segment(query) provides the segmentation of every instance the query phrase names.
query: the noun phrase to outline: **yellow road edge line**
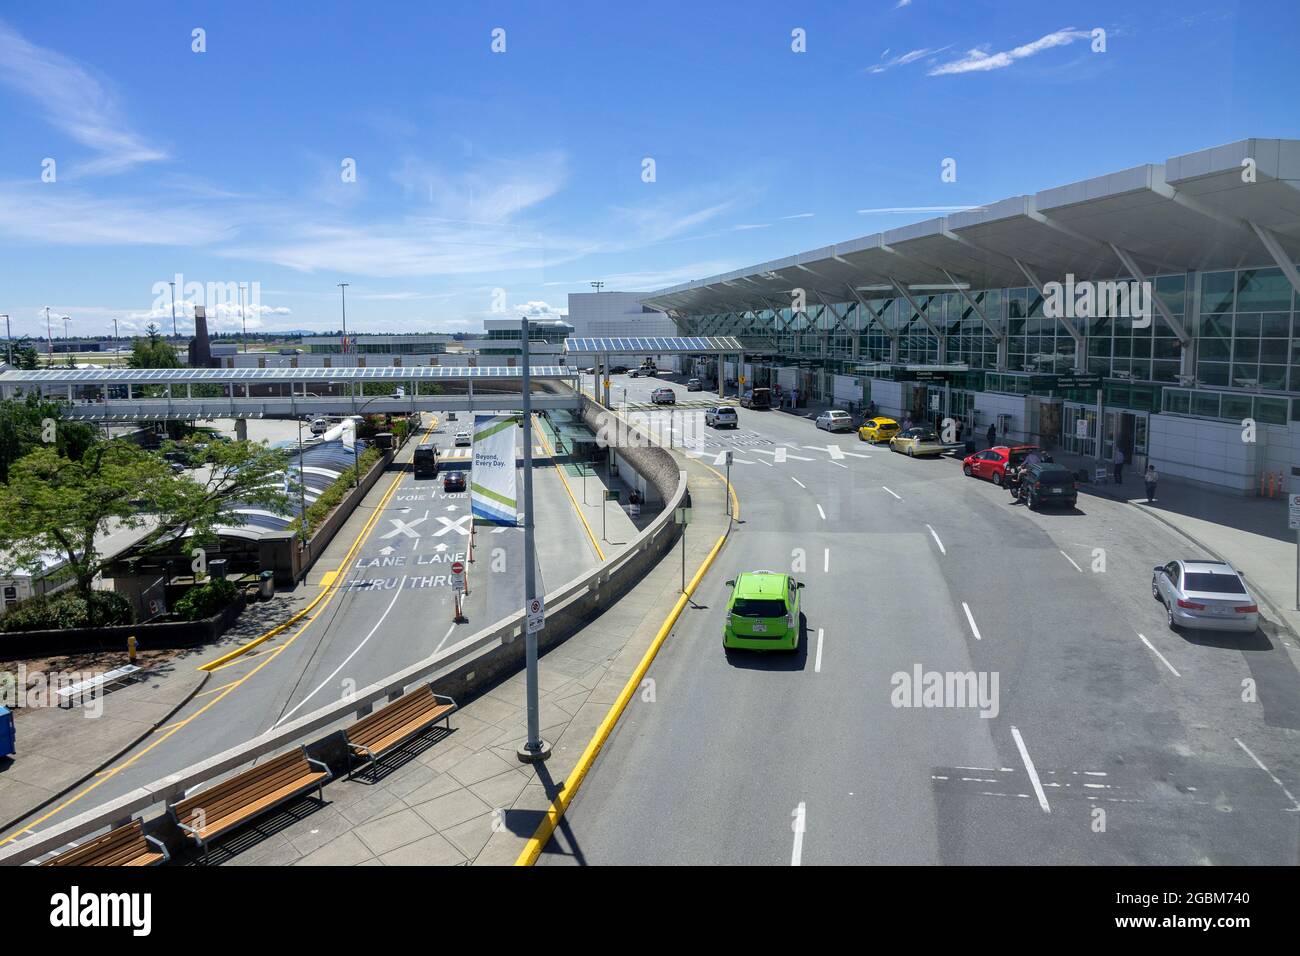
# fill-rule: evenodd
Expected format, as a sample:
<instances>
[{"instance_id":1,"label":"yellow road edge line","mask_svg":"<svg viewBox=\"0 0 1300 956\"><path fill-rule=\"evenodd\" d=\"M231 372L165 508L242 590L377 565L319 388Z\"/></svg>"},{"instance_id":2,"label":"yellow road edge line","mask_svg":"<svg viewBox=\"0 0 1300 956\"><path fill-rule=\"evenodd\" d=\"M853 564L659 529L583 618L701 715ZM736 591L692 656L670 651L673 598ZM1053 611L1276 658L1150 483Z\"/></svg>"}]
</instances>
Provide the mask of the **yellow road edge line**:
<instances>
[{"instance_id":1,"label":"yellow road edge line","mask_svg":"<svg viewBox=\"0 0 1300 956\"><path fill-rule=\"evenodd\" d=\"M588 535L589 539L599 558L603 564L606 560L606 556L594 537L593 531L578 505L561 466L556 460L554 449L550 445L543 432L534 419L533 426L561 480L569 498Z\"/></svg>"},{"instance_id":2,"label":"yellow road edge line","mask_svg":"<svg viewBox=\"0 0 1300 956\"><path fill-rule=\"evenodd\" d=\"M565 779L563 789L550 805L535 832L517 858L515 866L530 866L535 863L584 780L586 775L667 637L676 623L683 609L730 535L730 527L721 534L693 577L686 590L678 599L618 697L593 735L573 770Z\"/></svg>"},{"instance_id":3,"label":"yellow road edge line","mask_svg":"<svg viewBox=\"0 0 1300 956\"><path fill-rule=\"evenodd\" d=\"M308 614L328 595L334 594L338 588L338 581L342 574L338 574L307 606L285 621L242 646L232 651L198 667L199 670L211 672L242 656L254 648L287 629ZM339 572L349 566L354 555L367 538L378 518L395 492L405 473L398 473L340 563Z\"/></svg>"}]
</instances>

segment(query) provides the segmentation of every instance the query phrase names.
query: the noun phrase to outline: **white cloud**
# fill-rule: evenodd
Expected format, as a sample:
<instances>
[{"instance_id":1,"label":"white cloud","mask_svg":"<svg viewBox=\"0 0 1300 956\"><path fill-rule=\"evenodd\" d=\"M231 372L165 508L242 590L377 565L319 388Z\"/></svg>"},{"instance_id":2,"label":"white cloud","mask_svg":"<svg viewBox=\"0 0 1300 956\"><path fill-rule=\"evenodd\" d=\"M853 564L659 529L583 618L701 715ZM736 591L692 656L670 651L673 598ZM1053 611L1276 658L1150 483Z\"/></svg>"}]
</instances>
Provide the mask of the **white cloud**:
<instances>
[{"instance_id":1,"label":"white cloud","mask_svg":"<svg viewBox=\"0 0 1300 956\"><path fill-rule=\"evenodd\" d=\"M1036 40L1009 50L990 54L983 48L969 50L964 57L935 67L927 73L931 76L963 74L973 72L985 72L1008 67L1017 61L1031 57L1045 50L1068 45L1079 39L1087 39L1091 32L1068 27L1048 34Z\"/></svg>"},{"instance_id":2,"label":"white cloud","mask_svg":"<svg viewBox=\"0 0 1300 956\"><path fill-rule=\"evenodd\" d=\"M886 60L884 56L890 52L887 48L882 55L882 62L868 68L867 72L873 74L880 74L896 66L906 65L928 56L936 55L950 48L948 46L937 48L919 48Z\"/></svg>"},{"instance_id":3,"label":"white cloud","mask_svg":"<svg viewBox=\"0 0 1300 956\"><path fill-rule=\"evenodd\" d=\"M911 5L912 0L899 0L895 5L894 9L900 9Z\"/></svg>"},{"instance_id":4,"label":"white cloud","mask_svg":"<svg viewBox=\"0 0 1300 956\"><path fill-rule=\"evenodd\" d=\"M46 119L74 140L97 153L98 157L72 170L72 174L109 174L123 171L137 164L165 159L166 154L146 143L121 119L113 96L107 87L76 62L54 51L34 45L6 24L0 21L0 82L39 103L44 109Z\"/></svg>"}]
</instances>

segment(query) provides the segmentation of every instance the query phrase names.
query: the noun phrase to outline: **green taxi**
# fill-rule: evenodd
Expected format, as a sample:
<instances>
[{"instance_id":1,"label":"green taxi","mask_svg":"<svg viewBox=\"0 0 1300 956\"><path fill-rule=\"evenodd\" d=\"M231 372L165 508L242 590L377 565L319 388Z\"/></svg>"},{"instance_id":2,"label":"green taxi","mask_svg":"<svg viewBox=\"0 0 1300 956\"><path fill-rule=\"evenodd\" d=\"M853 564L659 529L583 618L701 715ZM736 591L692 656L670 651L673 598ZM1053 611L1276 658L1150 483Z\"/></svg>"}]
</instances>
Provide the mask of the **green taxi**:
<instances>
[{"instance_id":1,"label":"green taxi","mask_svg":"<svg viewBox=\"0 0 1300 956\"><path fill-rule=\"evenodd\" d=\"M799 645L801 627L800 590L805 586L786 574L760 570L743 573L736 579L725 582L733 591L726 610L723 639L724 649L770 650L796 651Z\"/></svg>"}]
</instances>

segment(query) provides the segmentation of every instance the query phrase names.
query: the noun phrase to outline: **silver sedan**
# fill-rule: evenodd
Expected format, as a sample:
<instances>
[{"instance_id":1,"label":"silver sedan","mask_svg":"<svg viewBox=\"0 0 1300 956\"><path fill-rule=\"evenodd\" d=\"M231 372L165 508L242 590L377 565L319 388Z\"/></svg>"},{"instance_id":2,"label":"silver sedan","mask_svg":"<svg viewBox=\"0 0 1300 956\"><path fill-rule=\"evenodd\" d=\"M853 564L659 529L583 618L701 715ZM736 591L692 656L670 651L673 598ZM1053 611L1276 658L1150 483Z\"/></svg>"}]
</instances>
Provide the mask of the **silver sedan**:
<instances>
[{"instance_id":1,"label":"silver sedan","mask_svg":"<svg viewBox=\"0 0 1300 956\"><path fill-rule=\"evenodd\" d=\"M1152 597L1164 605L1168 624L1171 629L1181 628L1249 632L1254 632L1258 626L1258 606L1238 572L1226 563L1213 561L1176 560L1153 569Z\"/></svg>"}]
</instances>

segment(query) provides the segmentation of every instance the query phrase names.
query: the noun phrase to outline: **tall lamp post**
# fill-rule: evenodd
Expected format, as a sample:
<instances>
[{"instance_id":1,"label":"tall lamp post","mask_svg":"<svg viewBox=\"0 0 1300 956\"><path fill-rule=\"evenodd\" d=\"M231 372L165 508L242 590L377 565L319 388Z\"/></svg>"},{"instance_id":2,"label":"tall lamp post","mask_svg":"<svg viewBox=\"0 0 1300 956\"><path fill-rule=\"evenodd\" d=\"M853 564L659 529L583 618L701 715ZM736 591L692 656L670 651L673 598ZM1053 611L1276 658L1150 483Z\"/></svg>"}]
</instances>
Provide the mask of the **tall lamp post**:
<instances>
[{"instance_id":1,"label":"tall lamp post","mask_svg":"<svg viewBox=\"0 0 1300 956\"><path fill-rule=\"evenodd\" d=\"M48 306L45 309L45 315L47 322L47 357L48 363L52 366L53 347L52 346L52 333L50 317L50 310Z\"/></svg>"},{"instance_id":2,"label":"tall lamp post","mask_svg":"<svg viewBox=\"0 0 1300 956\"><path fill-rule=\"evenodd\" d=\"M173 332L174 338L178 338L177 323L175 305L175 282L173 281L168 283L171 289L171 310L173 322Z\"/></svg>"},{"instance_id":3,"label":"tall lamp post","mask_svg":"<svg viewBox=\"0 0 1300 956\"><path fill-rule=\"evenodd\" d=\"M247 339L246 316L244 301L244 285L242 282L239 287L240 295L240 305L242 329L243 341L243 351L247 354Z\"/></svg>"},{"instance_id":4,"label":"tall lamp post","mask_svg":"<svg viewBox=\"0 0 1300 956\"><path fill-rule=\"evenodd\" d=\"M538 677L538 645L537 634L544 625L540 621L535 628L532 622L534 601L539 600L536 591L536 556L535 552L532 474L532 424L530 358L529 346L530 320L526 317L521 319L522 402L523 448L523 474L524 478L523 501L524 512L525 624L527 739L516 749L517 756L523 762L532 763L546 760L551 754L551 745L540 737Z\"/></svg>"},{"instance_id":5,"label":"tall lamp post","mask_svg":"<svg viewBox=\"0 0 1300 956\"><path fill-rule=\"evenodd\" d=\"M7 363L13 365L13 357L12 336L10 326L10 316L7 314L3 314L6 326L7 352Z\"/></svg>"},{"instance_id":6,"label":"tall lamp post","mask_svg":"<svg viewBox=\"0 0 1300 956\"><path fill-rule=\"evenodd\" d=\"M345 355L348 349L347 344L346 315L346 289L350 283L342 282L337 284L341 291L342 325L342 351Z\"/></svg>"}]
</instances>

